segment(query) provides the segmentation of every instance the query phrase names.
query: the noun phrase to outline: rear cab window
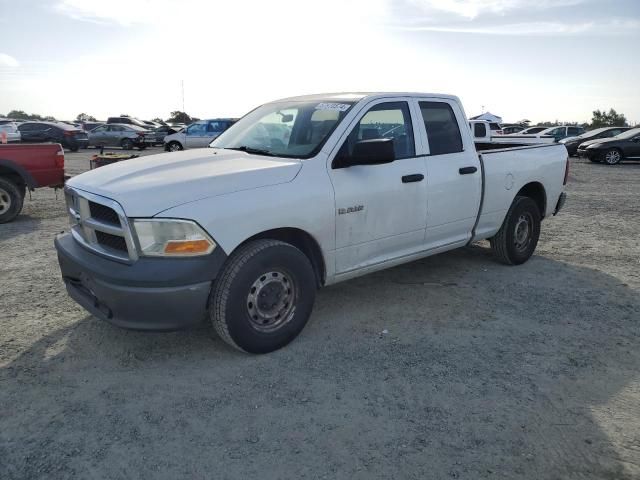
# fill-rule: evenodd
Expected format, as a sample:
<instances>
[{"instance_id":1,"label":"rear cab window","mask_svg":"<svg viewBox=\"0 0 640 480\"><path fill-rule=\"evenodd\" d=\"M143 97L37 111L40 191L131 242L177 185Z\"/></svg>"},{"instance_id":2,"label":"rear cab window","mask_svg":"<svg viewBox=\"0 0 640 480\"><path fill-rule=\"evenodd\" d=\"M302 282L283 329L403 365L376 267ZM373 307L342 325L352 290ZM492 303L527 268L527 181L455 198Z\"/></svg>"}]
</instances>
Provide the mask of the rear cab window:
<instances>
[{"instance_id":1,"label":"rear cab window","mask_svg":"<svg viewBox=\"0 0 640 480\"><path fill-rule=\"evenodd\" d=\"M452 108L448 103L433 101L421 101L419 104L427 135L430 155L440 155L463 152L463 143L459 125Z\"/></svg>"}]
</instances>

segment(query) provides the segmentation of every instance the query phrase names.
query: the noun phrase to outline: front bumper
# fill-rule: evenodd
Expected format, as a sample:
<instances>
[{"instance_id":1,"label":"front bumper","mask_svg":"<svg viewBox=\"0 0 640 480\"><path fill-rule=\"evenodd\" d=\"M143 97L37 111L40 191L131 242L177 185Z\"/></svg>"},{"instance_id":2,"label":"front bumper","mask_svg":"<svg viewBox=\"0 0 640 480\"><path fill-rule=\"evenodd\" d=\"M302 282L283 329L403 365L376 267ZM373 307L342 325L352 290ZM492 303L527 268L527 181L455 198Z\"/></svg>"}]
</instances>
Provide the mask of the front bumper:
<instances>
[{"instance_id":1,"label":"front bumper","mask_svg":"<svg viewBox=\"0 0 640 480\"><path fill-rule=\"evenodd\" d=\"M587 149L579 149L577 150L578 156L589 159L597 159L601 156L601 152L599 150Z\"/></svg>"},{"instance_id":2,"label":"front bumper","mask_svg":"<svg viewBox=\"0 0 640 480\"><path fill-rule=\"evenodd\" d=\"M69 233L56 236L55 245L62 274L69 295L94 316L120 327L139 330L163 331L180 329L199 323L205 318L212 282L226 259L226 255L219 246L208 256L176 259L160 258L142 258L130 265L110 260L88 251L74 240Z\"/></svg>"}]
</instances>

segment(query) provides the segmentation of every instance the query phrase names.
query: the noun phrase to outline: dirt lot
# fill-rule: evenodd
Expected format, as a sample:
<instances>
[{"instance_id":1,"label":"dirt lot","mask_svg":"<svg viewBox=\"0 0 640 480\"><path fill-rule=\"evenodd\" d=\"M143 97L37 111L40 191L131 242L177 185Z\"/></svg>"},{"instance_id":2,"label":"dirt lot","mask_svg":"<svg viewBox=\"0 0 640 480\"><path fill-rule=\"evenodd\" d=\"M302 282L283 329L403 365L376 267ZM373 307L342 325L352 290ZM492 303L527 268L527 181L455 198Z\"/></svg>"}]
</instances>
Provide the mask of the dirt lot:
<instances>
[{"instance_id":1,"label":"dirt lot","mask_svg":"<svg viewBox=\"0 0 640 480\"><path fill-rule=\"evenodd\" d=\"M573 159L567 208L560 216L546 221L536 256L522 267L505 267L494 262L485 244L438 256L321 290L312 319L299 338L285 349L266 356L242 355L217 339L208 326L166 335L123 331L92 318L65 295L53 248L53 236L67 228L62 195L46 190L35 192L17 221L0 228L0 478L163 479L187 478L466 479L625 479L640 478L640 164L607 167ZM67 155L68 172L75 174L86 168L87 152Z\"/></svg>"}]
</instances>

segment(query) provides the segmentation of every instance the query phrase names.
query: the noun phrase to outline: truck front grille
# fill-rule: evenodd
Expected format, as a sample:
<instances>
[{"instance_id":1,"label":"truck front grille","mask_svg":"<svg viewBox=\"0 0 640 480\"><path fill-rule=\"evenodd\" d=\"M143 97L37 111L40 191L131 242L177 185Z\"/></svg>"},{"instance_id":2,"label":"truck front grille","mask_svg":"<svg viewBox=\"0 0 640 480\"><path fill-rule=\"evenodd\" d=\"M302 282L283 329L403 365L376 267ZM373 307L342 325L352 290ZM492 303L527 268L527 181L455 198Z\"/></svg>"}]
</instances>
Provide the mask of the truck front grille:
<instances>
[{"instance_id":1,"label":"truck front grille","mask_svg":"<svg viewBox=\"0 0 640 480\"><path fill-rule=\"evenodd\" d=\"M91 217L114 225L120 225L119 215L111 208L107 206L91 201L89 201L89 206Z\"/></svg>"},{"instance_id":2,"label":"truck front grille","mask_svg":"<svg viewBox=\"0 0 640 480\"><path fill-rule=\"evenodd\" d=\"M99 231L96 231L97 242L104 247L109 248L127 253L128 252L126 242L124 238L120 236L107 233Z\"/></svg>"},{"instance_id":3,"label":"truck front grille","mask_svg":"<svg viewBox=\"0 0 640 480\"><path fill-rule=\"evenodd\" d=\"M71 225L71 233L80 244L100 255L119 261L129 263L135 261L138 257L128 220L121 206L113 200L86 192L66 187L65 194Z\"/></svg>"}]
</instances>

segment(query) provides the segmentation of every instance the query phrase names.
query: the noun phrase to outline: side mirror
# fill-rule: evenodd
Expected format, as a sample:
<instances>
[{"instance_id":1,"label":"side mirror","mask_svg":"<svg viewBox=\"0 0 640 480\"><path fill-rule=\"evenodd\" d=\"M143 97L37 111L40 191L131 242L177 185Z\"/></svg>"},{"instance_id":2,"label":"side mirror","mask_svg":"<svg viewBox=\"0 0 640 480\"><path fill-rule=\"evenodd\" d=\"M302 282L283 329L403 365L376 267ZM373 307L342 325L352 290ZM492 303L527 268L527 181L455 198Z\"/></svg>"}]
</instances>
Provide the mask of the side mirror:
<instances>
[{"instance_id":1,"label":"side mirror","mask_svg":"<svg viewBox=\"0 0 640 480\"><path fill-rule=\"evenodd\" d=\"M395 160L395 152L393 139L389 138L380 138L358 141L355 145L351 156L342 158L340 163L342 167L346 167L358 165L373 165L390 163Z\"/></svg>"},{"instance_id":2,"label":"side mirror","mask_svg":"<svg viewBox=\"0 0 640 480\"><path fill-rule=\"evenodd\" d=\"M287 123L292 121L293 119L293 115L291 114L284 114L286 115L282 115L281 122L283 123Z\"/></svg>"}]
</instances>

